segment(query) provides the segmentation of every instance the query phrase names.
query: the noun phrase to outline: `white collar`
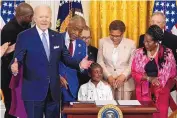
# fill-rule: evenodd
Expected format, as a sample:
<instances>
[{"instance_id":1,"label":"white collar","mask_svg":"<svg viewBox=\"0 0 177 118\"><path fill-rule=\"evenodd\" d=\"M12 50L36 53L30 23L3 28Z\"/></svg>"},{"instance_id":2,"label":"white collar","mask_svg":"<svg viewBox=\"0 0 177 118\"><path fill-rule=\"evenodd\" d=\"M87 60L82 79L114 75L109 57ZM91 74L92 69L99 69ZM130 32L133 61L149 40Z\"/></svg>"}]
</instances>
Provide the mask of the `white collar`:
<instances>
[{"instance_id":1,"label":"white collar","mask_svg":"<svg viewBox=\"0 0 177 118\"><path fill-rule=\"evenodd\" d=\"M100 80L101 81L97 84L97 88L91 81L90 79L88 83L89 87L89 88L94 89L92 88L104 89L103 85L104 87L104 83Z\"/></svg>"},{"instance_id":2,"label":"white collar","mask_svg":"<svg viewBox=\"0 0 177 118\"><path fill-rule=\"evenodd\" d=\"M70 41L70 39L68 31L67 31L65 35L65 41L66 39L69 43Z\"/></svg>"},{"instance_id":3,"label":"white collar","mask_svg":"<svg viewBox=\"0 0 177 118\"><path fill-rule=\"evenodd\" d=\"M36 24L36 28L40 36L43 34L41 33L46 33L44 34L48 35L48 29L43 32Z\"/></svg>"}]
</instances>

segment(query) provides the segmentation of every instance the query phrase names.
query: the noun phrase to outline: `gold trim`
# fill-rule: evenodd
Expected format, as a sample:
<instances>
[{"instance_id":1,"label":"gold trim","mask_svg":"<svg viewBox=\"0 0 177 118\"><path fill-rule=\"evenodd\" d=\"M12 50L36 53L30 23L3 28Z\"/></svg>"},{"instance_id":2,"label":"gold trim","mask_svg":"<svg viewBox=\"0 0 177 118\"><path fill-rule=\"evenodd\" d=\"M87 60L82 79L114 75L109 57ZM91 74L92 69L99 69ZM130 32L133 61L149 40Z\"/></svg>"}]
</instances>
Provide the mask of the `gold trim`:
<instances>
[{"instance_id":1,"label":"gold trim","mask_svg":"<svg viewBox=\"0 0 177 118\"><path fill-rule=\"evenodd\" d=\"M123 118L123 114L121 110L119 110L121 109L116 106L111 104L109 104L104 106L99 110L98 114L98 118L102 118L102 114L105 110L110 109L114 109L116 112L117 110L117 112L119 116L118 118Z\"/></svg>"},{"instance_id":2,"label":"gold trim","mask_svg":"<svg viewBox=\"0 0 177 118\"><path fill-rule=\"evenodd\" d=\"M62 23L61 23L59 31L61 33L66 32L66 29L68 25L70 20L72 17L72 10L70 10L69 13Z\"/></svg>"}]
</instances>

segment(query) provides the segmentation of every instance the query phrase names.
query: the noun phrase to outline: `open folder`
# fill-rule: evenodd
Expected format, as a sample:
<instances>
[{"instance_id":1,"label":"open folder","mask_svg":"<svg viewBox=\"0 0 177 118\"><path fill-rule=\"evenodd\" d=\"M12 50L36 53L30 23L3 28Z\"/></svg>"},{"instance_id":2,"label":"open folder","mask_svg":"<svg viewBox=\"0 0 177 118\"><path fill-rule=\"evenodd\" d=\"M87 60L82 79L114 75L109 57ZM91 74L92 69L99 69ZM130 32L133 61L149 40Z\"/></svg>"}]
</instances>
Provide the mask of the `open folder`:
<instances>
[{"instance_id":1,"label":"open folder","mask_svg":"<svg viewBox=\"0 0 177 118\"><path fill-rule=\"evenodd\" d=\"M77 104L96 104L98 106L102 106L110 104L115 105L128 105L126 106L135 105L141 105L141 103L137 100L98 100L94 101L84 101L70 102L70 105Z\"/></svg>"},{"instance_id":2,"label":"open folder","mask_svg":"<svg viewBox=\"0 0 177 118\"><path fill-rule=\"evenodd\" d=\"M100 101L102 100L99 100L95 101L95 102L97 106L102 105L106 105L110 104L115 105L130 105L128 106L133 105L141 105L139 101L137 100L106 100Z\"/></svg>"},{"instance_id":3,"label":"open folder","mask_svg":"<svg viewBox=\"0 0 177 118\"><path fill-rule=\"evenodd\" d=\"M137 100L118 100L119 105L130 105L128 106L133 105L141 105L139 101Z\"/></svg>"}]
</instances>

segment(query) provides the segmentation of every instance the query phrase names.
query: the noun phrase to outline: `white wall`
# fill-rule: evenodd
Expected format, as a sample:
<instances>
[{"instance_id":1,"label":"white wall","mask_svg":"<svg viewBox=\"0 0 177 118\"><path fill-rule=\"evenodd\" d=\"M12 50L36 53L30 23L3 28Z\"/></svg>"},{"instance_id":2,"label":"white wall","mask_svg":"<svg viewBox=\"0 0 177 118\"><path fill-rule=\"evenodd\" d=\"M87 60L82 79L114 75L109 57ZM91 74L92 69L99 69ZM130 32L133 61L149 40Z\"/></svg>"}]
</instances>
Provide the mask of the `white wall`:
<instances>
[{"instance_id":1,"label":"white wall","mask_svg":"<svg viewBox=\"0 0 177 118\"><path fill-rule=\"evenodd\" d=\"M52 10L52 29L55 29L56 25L57 15L58 15L58 11L60 0L25 0L25 2L29 4L34 8L39 5L44 4L46 4L50 6ZM89 1L81 0L82 1L82 5L84 14L84 17L88 25L89 25L89 11L90 3Z\"/></svg>"}]
</instances>

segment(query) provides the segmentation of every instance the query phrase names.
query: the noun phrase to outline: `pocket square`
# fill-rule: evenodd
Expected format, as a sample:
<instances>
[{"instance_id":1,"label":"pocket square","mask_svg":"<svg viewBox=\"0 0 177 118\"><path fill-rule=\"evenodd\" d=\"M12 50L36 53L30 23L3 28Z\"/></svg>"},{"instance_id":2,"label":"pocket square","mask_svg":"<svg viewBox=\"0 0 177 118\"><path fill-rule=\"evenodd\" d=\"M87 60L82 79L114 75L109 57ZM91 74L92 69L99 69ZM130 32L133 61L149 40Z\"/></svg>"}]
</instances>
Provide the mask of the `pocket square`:
<instances>
[{"instance_id":1,"label":"pocket square","mask_svg":"<svg viewBox=\"0 0 177 118\"><path fill-rule=\"evenodd\" d=\"M59 46L54 46L54 50L55 49L59 48Z\"/></svg>"}]
</instances>

